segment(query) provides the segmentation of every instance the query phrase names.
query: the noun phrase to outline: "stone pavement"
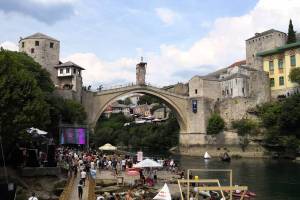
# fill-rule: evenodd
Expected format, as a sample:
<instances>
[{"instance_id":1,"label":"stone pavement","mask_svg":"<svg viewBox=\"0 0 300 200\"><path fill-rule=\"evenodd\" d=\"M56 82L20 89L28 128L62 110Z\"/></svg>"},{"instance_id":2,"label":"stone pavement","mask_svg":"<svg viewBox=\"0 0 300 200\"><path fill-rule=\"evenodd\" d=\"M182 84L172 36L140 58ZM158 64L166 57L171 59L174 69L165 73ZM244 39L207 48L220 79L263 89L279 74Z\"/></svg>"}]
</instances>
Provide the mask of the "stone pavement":
<instances>
[{"instance_id":1,"label":"stone pavement","mask_svg":"<svg viewBox=\"0 0 300 200\"><path fill-rule=\"evenodd\" d=\"M80 178L79 174L78 172L77 176L74 181L72 188L72 190L69 200L79 200L78 195L78 185ZM83 193L82 200L88 200L88 194L89 188L88 190L89 183L88 185L88 180L86 180L85 185L85 187L83 189Z\"/></svg>"}]
</instances>

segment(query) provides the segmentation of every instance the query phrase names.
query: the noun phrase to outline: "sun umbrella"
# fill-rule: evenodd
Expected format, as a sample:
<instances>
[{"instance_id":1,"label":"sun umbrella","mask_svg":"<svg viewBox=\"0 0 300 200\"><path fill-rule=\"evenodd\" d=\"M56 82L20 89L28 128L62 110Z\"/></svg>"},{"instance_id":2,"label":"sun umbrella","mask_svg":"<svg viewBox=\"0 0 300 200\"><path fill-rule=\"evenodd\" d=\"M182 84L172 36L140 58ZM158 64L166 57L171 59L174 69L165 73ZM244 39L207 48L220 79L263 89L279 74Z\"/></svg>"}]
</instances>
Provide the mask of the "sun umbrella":
<instances>
[{"instance_id":1,"label":"sun umbrella","mask_svg":"<svg viewBox=\"0 0 300 200\"><path fill-rule=\"evenodd\" d=\"M45 135L48 133L44 131L37 128L32 127L26 130L26 131L31 134L36 133L39 135Z\"/></svg>"},{"instance_id":2,"label":"sun umbrella","mask_svg":"<svg viewBox=\"0 0 300 200\"><path fill-rule=\"evenodd\" d=\"M104 145L100 147L99 146L99 150L103 150L112 151L117 149L118 148L108 143Z\"/></svg>"},{"instance_id":3,"label":"sun umbrella","mask_svg":"<svg viewBox=\"0 0 300 200\"><path fill-rule=\"evenodd\" d=\"M150 167L148 168L162 167L162 165L155 161L150 159L146 159L140 162L133 166L136 168L145 168Z\"/></svg>"}]
</instances>

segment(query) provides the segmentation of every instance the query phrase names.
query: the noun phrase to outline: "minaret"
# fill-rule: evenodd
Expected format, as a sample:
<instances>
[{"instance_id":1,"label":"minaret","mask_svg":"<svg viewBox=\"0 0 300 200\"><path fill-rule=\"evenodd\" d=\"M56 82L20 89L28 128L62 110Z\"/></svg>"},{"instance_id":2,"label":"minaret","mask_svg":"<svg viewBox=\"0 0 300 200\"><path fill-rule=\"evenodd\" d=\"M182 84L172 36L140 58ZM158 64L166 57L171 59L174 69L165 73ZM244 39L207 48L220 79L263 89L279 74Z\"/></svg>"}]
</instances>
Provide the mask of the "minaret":
<instances>
[{"instance_id":1,"label":"minaret","mask_svg":"<svg viewBox=\"0 0 300 200\"><path fill-rule=\"evenodd\" d=\"M146 70L147 63L145 62L143 62L143 57L141 57L141 62L136 65L136 84L139 85L144 85L146 84L145 80Z\"/></svg>"}]
</instances>

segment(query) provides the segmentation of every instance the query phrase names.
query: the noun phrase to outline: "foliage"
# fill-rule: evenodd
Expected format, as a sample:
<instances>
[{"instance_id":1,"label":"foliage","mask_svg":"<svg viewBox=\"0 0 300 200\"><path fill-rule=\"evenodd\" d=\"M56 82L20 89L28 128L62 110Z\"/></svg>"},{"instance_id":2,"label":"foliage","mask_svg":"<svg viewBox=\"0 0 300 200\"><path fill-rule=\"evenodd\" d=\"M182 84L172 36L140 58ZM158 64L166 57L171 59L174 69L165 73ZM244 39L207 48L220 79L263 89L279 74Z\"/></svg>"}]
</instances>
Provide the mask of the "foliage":
<instances>
[{"instance_id":1,"label":"foliage","mask_svg":"<svg viewBox=\"0 0 300 200\"><path fill-rule=\"evenodd\" d=\"M249 119L240 119L242 120L237 120L232 122L232 127L237 130L238 135L242 136L251 135L255 135L253 134L257 133L258 124L254 121Z\"/></svg>"},{"instance_id":2,"label":"foliage","mask_svg":"<svg viewBox=\"0 0 300 200\"><path fill-rule=\"evenodd\" d=\"M296 152L299 146L300 132L300 95L296 94L282 101L268 103L263 105L258 108L258 117L261 119L262 125L265 129L266 137L265 141L267 145L278 146L284 147L286 150L291 151L292 148Z\"/></svg>"},{"instance_id":3,"label":"foliage","mask_svg":"<svg viewBox=\"0 0 300 200\"><path fill-rule=\"evenodd\" d=\"M300 68L293 68L290 73L289 76L289 77L291 81L300 85Z\"/></svg>"},{"instance_id":4,"label":"foliage","mask_svg":"<svg viewBox=\"0 0 300 200\"><path fill-rule=\"evenodd\" d=\"M155 103L162 104L163 102L164 101L154 96L145 94L146 95L141 96L139 99L138 104L140 105L147 104L149 105Z\"/></svg>"},{"instance_id":5,"label":"foliage","mask_svg":"<svg viewBox=\"0 0 300 200\"><path fill-rule=\"evenodd\" d=\"M243 151L245 151L246 147L250 144L249 135L253 135L257 133L258 128L258 124L254 121L249 119L240 119L242 120L237 120L232 122L232 127L237 130L238 135L241 136L240 141L240 146L241 146Z\"/></svg>"},{"instance_id":6,"label":"foliage","mask_svg":"<svg viewBox=\"0 0 300 200\"><path fill-rule=\"evenodd\" d=\"M49 106L45 99L45 93L41 90L44 89L48 92L51 92L52 88L47 78L44 80L40 77L49 75L37 64L23 53L11 52L2 50L0 53L0 125L0 131L3 138L6 142L4 142L8 145L14 142L18 136L19 133L32 126L41 128L45 128L50 122L49 113Z\"/></svg>"},{"instance_id":7,"label":"foliage","mask_svg":"<svg viewBox=\"0 0 300 200\"><path fill-rule=\"evenodd\" d=\"M93 141L95 146L99 146L109 142L115 145L124 145L128 147L139 148L164 149L168 149L174 146L178 145L179 127L176 118L173 116L166 122L159 124L151 124L147 123L143 124L133 124L129 126L124 126L124 124L133 120L127 118L122 114L112 114L109 120L103 117L99 120L95 129L95 133L91 137L91 141Z\"/></svg>"},{"instance_id":8,"label":"foliage","mask_svg":"<svg viewBox=\"0 0 300 200\"><path fill-rule=\"evenodd\" d=\"M287 44L290 44L296 42L296 31L295 33L293 26L292 21L290 18L288 32Z\"/></svg>"},{"instance_id":9,"label":"foliage","mask_svg":"<svg viewBox=\"0 0 300 200\"><path fill-rule=\"evenodd\" d=\"M224 128L225 127L225 123L221 116L215 113L209 118L208 123L207 130L207 134L217 134L221 132Z\"/></svg>"},{"instance_id":10,"label":"foliage","mask_svg":"<svg viewBox=\"0 0 300 200\"><path fill-rule=\"evenodd\" d=\"M128 96L124 101L125 106L126 105L128 105L132 104L131 100Z\"/></svg>"},{"instance_id":11,"label":"foliage","mask_svg":"<svg viewBox=\"0 0 300 200\"><path fill-rule=\"evenodd\" d=\"M49 73L44 69L30 57L23 53L1 50L0 55L0 133L3 138L6 150L10 149L16 141L29 141L30 139L27 134L24 134L26 129L30 127L36 127L52 133L58 132L57 127L61 118L63 122L74 124L72 123L83 123L86 117L83 107L78 103L71 100L63 100L62 98L56 97L51 93L54 91L54 86L51 80Z\"/></svg>"}]
</instances>

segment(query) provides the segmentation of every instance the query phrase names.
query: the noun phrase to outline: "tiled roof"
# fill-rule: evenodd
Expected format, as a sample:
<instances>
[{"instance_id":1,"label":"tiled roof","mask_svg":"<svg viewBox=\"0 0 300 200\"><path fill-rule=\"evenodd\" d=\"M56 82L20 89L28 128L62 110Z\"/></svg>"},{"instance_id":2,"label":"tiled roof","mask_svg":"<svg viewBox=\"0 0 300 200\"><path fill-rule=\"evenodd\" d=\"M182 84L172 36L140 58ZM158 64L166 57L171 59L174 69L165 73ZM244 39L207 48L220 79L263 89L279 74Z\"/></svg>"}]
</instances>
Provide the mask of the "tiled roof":
<instances>
[{"instance_id":1,"label":"tiled roof","mask_svg":"<svg viewBox=\"0 0 300 200\"><path fill-rule=\"evenodd\" d=\"M24 39L47 39L51 40L58 41L57 39L53 38L42 33L38 33L40 32L34 34L21 39L21 40Z\"/></svg>"},{"instance_id":2,"label":"tiled roof","mask_svg":"<svg viewBox=\"0 0 300 200\"><path fill-rule=\"evenodd\" d=\"M78 65L70 61L57 65L55 65L55 68L67 67L71 67L70 66L78 68L82 70L86 70L85 69Z\"/></svg>"},{"instance_id":3,"label":"tiled roof","mask_svg":"<svg viewBox=\"0 0 300 200\"><path fill-rule=\"evenodd\" d=\"M234 63L227 67L230 67L228 68L236 66L246 65L246 60L240 60L242 61L238 61Z\"/></svg>"}]
</instances>

